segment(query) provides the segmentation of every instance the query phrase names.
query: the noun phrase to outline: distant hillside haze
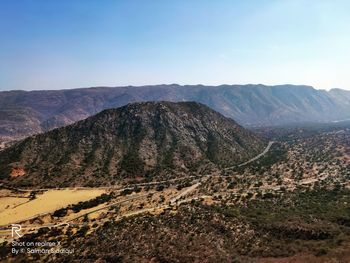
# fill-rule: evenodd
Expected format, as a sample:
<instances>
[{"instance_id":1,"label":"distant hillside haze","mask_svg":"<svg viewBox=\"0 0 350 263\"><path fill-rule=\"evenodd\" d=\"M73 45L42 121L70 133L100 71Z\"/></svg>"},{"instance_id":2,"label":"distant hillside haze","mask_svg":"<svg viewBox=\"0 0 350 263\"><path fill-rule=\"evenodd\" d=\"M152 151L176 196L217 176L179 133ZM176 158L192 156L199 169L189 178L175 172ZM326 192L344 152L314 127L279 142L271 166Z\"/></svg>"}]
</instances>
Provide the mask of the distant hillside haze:
<instances>
[{"instance_id":1,"label":"distant hillside haze","mask_svg":"<svg viewBox=\"0 0 350 263\"><path fill-rule=\"evenodd\" d=\"M60 186L86 186L111 185L124 180L161 180L193 174L205 175L213 171L218 171L223 168L244 162L262 152L267 143L251 132L241 127L231 119L226 117L204 105L194 102L146 102L130 104L116 109L105 110L96 115L68 126L52 130L46 133L32 136L15 145L0 152L0 177L4 182L24 187L29 186L55 187Z\"/></svg>"},{"instance_id":2,"label":"distant hillside haze","mask_svg":"<svg viewBox=\"0 0 350 263\"><path fill-rule=\"evenodd\" d=\"M171 85L160 85L135 87L131 86L123 87L103 87L62 90L22 91L10 91L0 92L0 141L9 140L23 137L67 125L95 114L105 109L120 107L132 102L153 101L194 101L202 103L245 126L269 126L305 122L328 122L350 118L350 91L335 89L329 91L319 90L306 86L281 85L277 86L253 85L226 85L216 86L188 85L182 86L175 84Z\"/></svg>"}]
</instances>

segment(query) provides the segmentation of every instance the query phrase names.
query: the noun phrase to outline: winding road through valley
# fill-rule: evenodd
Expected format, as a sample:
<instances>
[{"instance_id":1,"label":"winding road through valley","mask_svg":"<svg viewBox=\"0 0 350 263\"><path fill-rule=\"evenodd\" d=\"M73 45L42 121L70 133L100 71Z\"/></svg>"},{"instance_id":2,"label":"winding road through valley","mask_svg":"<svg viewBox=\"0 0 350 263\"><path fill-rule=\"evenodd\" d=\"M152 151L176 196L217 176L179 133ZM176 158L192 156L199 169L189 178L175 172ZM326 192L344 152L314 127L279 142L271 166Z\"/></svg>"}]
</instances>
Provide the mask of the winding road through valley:
<instances>
[{"instance_id":1,"label":"winding road through valley","mask_svg":"<svg viewBox=\"0 0 350 263\"><path fill-rule=\"evenodd\" d=\"M264 150L264 151L247 161L238 165L231 166L224 169L224 170L228 170L236 167L240 167L248 164L255 161L263 156L269 151L271 147L275 142L276 141L269 141L268 145L267 146Z\"/></svg>"}]
</instances>

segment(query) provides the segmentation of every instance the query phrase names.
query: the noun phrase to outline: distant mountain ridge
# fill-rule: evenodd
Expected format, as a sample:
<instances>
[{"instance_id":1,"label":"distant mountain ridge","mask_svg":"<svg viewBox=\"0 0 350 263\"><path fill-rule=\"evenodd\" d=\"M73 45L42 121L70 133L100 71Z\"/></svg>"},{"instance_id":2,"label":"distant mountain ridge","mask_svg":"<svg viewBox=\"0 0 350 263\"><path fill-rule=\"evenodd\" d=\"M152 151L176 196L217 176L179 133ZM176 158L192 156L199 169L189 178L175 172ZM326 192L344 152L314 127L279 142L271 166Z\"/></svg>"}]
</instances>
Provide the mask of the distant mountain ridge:
<instances>
[{"instance_id":1,"label":"distant mountain ridge","mask_svg":"<svg viewBox=\"0 0 350 263\"><path fill-rule=\"evenodd\" d=\"M8 139L19 138L67 125L95 114L105 109L119 107L132 102L149 101L196 101L204 104L245 126L266 126L305 122L327 122L350 118L350 91L335 89L328 91L315 89L309 86L280 85L276 86L254 85L226 85L216 86L188 85L182 86L173 84L171 85L161 85L134 87L132 86L111 88L107 87L86 88L67 90L28 91L10 91L0 92L0 142Z\"/></svg>"},{"instance_id":2,"label":"distant mountain ridge","mask_svg":"<svg viewBox=\"0 0 350 263\"><path fill-rule=\"evenodd\" d=\"M219 170L225 167L244 162L260 153L267 143L251 132L246 130L230 119L202 104L194 102L145 102L131 104L115 109L105 110L98 114L68 126L56 129L43 134L32 136L15 145L0 152L0 179L18 186L40 186L44 187L67 186L85 186L110 185L123 180L151 180L155 178L161 180L188 175L192 173L202 175Z\"/></svg>"}]
</instances>

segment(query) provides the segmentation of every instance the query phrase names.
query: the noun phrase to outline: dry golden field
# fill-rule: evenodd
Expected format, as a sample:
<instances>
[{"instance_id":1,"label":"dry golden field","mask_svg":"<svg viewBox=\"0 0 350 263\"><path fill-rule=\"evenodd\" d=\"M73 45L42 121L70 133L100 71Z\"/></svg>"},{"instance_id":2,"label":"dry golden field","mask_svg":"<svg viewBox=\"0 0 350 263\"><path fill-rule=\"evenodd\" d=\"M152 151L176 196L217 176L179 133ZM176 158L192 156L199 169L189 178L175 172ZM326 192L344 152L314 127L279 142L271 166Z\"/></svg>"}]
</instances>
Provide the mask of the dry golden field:
<instances>
[{"instance_id":1,"label":"dry golden field","mask_svg":"<svg viewBox=\"0 0 350 263\"><path fill-rule=\"evenodd\" d=\"M81 189L77 190L71 189L66 189L62 190L49 190L37 196L37 198L29 201L29 199L17 197L0 197L0 225L7 225L12 223L19 222L24 220L35 216L39 214L43 214L51 212L63 207L76 203L94 198L104 193L106 190L96 189Z\"/></svg>"}]
</instances>

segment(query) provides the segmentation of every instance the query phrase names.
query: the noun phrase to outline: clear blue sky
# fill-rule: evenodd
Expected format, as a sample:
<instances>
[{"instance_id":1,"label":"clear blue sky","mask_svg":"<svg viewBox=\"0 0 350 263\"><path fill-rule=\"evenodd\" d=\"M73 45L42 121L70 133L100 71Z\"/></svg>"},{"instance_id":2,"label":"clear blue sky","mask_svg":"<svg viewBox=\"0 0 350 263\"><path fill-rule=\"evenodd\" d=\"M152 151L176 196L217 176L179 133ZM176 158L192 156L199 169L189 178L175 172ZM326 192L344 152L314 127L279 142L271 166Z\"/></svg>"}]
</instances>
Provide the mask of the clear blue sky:
<instances>
[{"instance_id":1,"label":"clear blue sky","mask_svg":"<svg viewBox=\"0 0 350 263\"><path fill-rule=\"evenodd\" d=\"M211 85L256 83L271 84L305 84L324 89L335 88L350 89L350 1L324 0L284 0L276 1L252 0L230 1L198 0L151 1L63 0L0 0L0 90L23 89L51 89L104 86L136 85L170 83L187 84L207 84Z\"/></svg>"}]
</instances>

